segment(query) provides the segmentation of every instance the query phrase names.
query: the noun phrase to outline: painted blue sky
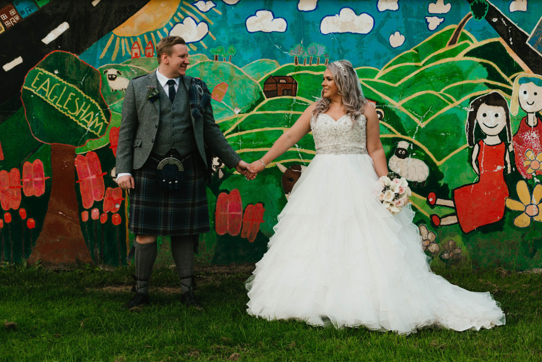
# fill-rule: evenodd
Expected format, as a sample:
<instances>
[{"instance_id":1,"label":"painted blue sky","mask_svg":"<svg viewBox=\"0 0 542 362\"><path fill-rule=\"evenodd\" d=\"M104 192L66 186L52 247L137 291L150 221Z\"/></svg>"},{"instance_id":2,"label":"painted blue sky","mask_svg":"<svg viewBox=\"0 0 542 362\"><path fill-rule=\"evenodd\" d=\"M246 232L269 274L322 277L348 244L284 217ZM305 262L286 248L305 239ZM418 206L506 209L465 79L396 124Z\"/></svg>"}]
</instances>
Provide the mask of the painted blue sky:
<instances>
[{"instance_id":1,"label":"painted blue sky","mask_svg":"<svg viewBox=\"0 0 542 362\"><path fill-rule=\"evenodd\" d=\"M201 40L206 44L207 50L196 42L197 50L191 54L203 53L212 58L210 49L221 46L227 49L232 44L238 52L231 61L240 67L259 59L275 59L281 64L294 62L289 50L297 44L301 43L306 46L314 42L327 46L331 60L348 59L356 66L369 66L380 68L397 55L415 46L436 32L450 25L458 24L469 11L469 5L466 0L444 0L443 5L452 5L446 14L429 13L429 5L438 0L397 0L397 10L378 11L378 0L349 1L345 0L318 0L315 10L309 11L298 11L299 0L241 0L231 6L220 0L214 0L210 5L215 4L214 8L203 12L214 24L208 26L216 41L208 34ZM367 34L341 33L322 34L321 19L338 14L345 8L349 8L358 16L364 13L375 21ZM492 3L530 35L542 15L542 1L528 0L527 11L510 12L511 0L493 0ZM261 10L266 10L272 13L273 17L286 25L284 31L276 32L248 31L247 20ZM81 55L82 59L97 67L110 63L120 63L130 58L127 54L116 58L114 62L107 54L100 60L100 56L110 36L110 33ZM479 21L471 19L465 29L479 40L498 37L497 33L485 20ZM396 32L404 35L404 43L395 48L390 45L390 36ZM443 20L434 30L430 30L426 17L437 17ZM380 0L382 5L386 2L391 3L390 7L394 8L394 0ZM232 3L236 0L225 0ZM195 6L195 1L190 3Z\"/></svg>"}]
</instances>

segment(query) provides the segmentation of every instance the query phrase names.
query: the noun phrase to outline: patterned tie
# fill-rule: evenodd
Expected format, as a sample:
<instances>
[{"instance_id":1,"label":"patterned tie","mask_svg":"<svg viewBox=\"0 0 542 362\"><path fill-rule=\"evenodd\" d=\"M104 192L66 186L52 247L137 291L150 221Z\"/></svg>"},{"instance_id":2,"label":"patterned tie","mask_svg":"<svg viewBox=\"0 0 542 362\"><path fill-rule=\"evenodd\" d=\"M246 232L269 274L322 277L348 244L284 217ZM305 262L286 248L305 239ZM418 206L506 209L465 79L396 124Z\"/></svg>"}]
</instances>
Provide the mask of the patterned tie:
<instances>
[{"instance_id":1,"label":"patterned tie","mask_svg":"<svg viewBox=\"0 0 542 362\"><path fill-rule=\"evenodd\" d=\"M170 101L173 103L174 99L176 94L175 87L176 82L175 81L170 79L170 80L167 81L167 83L169 86L169 90L168 92Z\"/></svg>"}]
</instances>

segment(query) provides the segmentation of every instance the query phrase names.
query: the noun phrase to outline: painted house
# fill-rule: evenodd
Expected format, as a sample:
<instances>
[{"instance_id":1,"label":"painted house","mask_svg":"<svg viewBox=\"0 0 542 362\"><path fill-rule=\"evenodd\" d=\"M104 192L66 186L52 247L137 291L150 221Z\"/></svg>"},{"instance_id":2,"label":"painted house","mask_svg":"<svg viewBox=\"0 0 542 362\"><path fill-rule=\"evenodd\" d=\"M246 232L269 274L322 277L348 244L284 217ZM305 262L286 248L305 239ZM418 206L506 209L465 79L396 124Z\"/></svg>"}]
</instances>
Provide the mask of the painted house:
<instances>
[{"instance_id":1,"label":"painted house","mask_svg":"<svg viewBox=\"0 0 542 362\"><path fill-rule=\"evenodd\" d=\"M149 41L145 48L145 56L148 57L154 57L154 43L153 45L152 41Z\"/></svg>"},{"instance_id":2,"label":"painted house","mask_svg":"<svg viewBox=\"0 0 542 362\"><path fill-rule=\"evenodd\" d=\"M289 76L271 76L266 79L264 86L264 93L267 98L282 96L296 96L298 83L293 77Z\"/></svg>"},{"instance_id":3,"label":"painted house","mask_svg":"<svg viewBox=\"0 0 542 362\"><path fill-rule=\"evenodd\" d=\"M140 58L141 56L141 45L137 41L132 45L131 52L131 58Z\"/></svg>"}]
</instances>

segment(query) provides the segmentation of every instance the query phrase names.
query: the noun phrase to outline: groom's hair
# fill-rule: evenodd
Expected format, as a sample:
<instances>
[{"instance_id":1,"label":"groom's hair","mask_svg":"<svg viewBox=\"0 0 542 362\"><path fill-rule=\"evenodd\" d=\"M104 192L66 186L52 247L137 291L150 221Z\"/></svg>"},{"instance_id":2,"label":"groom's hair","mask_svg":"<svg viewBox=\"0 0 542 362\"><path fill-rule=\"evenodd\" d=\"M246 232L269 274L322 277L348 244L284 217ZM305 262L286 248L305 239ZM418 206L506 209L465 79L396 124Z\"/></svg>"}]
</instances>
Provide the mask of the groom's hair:
<instances>
[{"instance_id":1,"label":"groom's hair","mask_svg":"<svg viewBox=\"0 0 542 362\"><path fill-rule=\"evenodd\" d=\"M164 53L168 55L169 57L172 53L172 47L177 44L186 45L186 44L185 40L181 37L177 36L168 36L161 39L156 46L157 59L159 64L161 63L161 57Z\"/></svg>"}]
</instances>

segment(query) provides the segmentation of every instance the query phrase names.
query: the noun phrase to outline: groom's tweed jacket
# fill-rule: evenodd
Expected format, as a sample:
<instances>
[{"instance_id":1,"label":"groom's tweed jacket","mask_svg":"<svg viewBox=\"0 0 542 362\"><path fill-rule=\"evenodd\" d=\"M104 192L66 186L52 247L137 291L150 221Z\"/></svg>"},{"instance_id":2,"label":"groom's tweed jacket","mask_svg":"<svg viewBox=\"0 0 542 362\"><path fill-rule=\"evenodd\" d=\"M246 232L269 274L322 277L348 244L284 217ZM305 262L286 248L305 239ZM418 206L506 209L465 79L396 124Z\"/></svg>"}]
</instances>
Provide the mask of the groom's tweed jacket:
<instances>
[{"instance_id":1,"label":"groom's tweed jacket","mask_svg":"<svg viewBox=\"0 0 542 362\"><path fill-rule=\"evenodd\" d=\"M161 86L158 82L154 70L150 74L132 79L127 87L122 112L122 119L118 142L116 168L117 173L130 173L134 170L140 169L145 163L154 147L160 120L160 101L148 98L153 89L159 90ZM201 79L185 76L181 78L188 90L189 102L191 111L190 116L198 153L208 169L211 165L207 164L206 146L229 167L234 167L241 159L228 143L219 127L215 122L211 105L211 99L209 91L206 85ZM183 83L178 85L183 88Z\"/></svg>"},{"instance_id":2,"label":"groom's tweed jacket","mask_svg":"<svg viewBox=\"0 0 542 362\"><path fill-rule=\"evenodd\" d=\"M173 103L166 96L154 73L133 79L128 85L123 106L117 153L116 173L131 173L135 181L135 187L130 194L130 209L129 230L138 235L193 235L209 232L209 216L207 200L204 169L209 167L206 153L208 149L221 158L228 167L233 167L239 162L240 158L228 143L214 119L210 101L210 94L204 82L198 79L185 76L178 88L177 94ZM183 163L185 167L184 180L179 190L175 192L165 192L158 185L156 177L156 166L155 157L149 158L151 152L163 155L172 147L183 154L196 152ZM156 140L161 140L160 144L156 144Z\"/></svg>"}]
</instances>

